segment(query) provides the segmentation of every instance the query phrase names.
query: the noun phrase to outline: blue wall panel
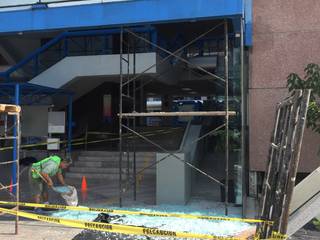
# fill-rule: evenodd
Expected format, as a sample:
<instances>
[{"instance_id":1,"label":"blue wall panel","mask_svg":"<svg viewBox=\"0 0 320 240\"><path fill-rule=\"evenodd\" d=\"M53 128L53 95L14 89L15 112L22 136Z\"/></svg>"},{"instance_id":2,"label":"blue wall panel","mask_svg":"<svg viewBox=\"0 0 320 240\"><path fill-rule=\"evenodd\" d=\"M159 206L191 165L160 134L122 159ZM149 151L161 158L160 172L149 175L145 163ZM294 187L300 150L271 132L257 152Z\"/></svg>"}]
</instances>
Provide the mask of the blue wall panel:
<instances>
[{"instance_id":1,"label":"blue wall panel","mask_svg":"<svg viewBox=\"0 0 320 240\"><path fill-rule=\"evenodd\" d=\"M99 4L79 5L75 6L55 7L44 9L29 9L25 10L0 12L0 33L18 32L27 31L35 31L89 27L124 25L146 23L178 21L195 19L216 18L226 16L242 15L243 11L243 0L134 0L130 1Z\"/></svg>"},{"instance_id":2,"label":"blue wall panel","mask_svg":"<svg viewBox=\"0 0 320 240\"><path fill-rule=\"evenodd\" d=\"M252 0L244 0L244 8L245 26L245 45L248 46L252 46L252 10Z\"/></svg>"}]
</instances>

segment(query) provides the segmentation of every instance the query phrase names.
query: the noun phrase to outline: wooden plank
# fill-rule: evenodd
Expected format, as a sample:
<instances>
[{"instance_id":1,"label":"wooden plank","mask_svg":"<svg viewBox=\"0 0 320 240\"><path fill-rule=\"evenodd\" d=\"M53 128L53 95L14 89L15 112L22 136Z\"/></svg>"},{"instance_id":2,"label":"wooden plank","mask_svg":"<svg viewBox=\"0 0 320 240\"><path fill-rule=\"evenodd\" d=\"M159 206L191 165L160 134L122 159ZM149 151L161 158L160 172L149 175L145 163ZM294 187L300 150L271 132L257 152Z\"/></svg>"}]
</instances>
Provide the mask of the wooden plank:
<instances>
[{"instance_id":1,"label":"wooden plank","mask_svg":"<svg viewBox=\"0 0 320 240\"><path fill-rule=\"evenodd\" d=\"M290 204L290 208L289 215L291 215L297 210L306 202L318 193L320 193L320 184L316 184L316 183L320 183L320 167L319 167L309 175L305 178L298 184L294 187L294 189L291 202Z\"/></svg>"},{"instance_id":2,"label":"wooden plank","mask_svg":"<svg viewBox=\"0 0 320 240\"><path fill-rule=\"evenodd\" d=\"M256 232L256 227L252 227L239 233L235 236L234 237L234 238L239 239L253 239L254 236Z\"/></svg>"},{"instance_id":3,"label":"wooden plank","mask_svg":"<svg viewBox=\"0 0 320 240\"><path fill-rule=\"evenodd\" d=\"M224 111L209 111L205 112L201 111L194 111L192 112L144 112L140 113L136 112L130 113L122 113L122 117L169 117L180 116L184 117L201 116L225 116L227 113ZM228 114L230 116L235 116L237 112L233 111L229 111ZM120 115L119 113L118 116Z\"/></svg>"},{"instance_id":4,"label":"wooden plank","mask_svg":"<svg viewBox=\"0 0 320 240\"><path fill-rule=\"evenodd\" d=\"M0 112L13 113L17 113L21 112L21 107L16 105L4 104L0 104Z\"/></svg>"},{"instance_id":5,"label":"wooden plank","mask_svg":"<svg viewBox=\"0 0 320 240\"><path fill-rule=\"evenodd\" d=\"M297 210L294 214L290 216L289 220L288 225L285 230L287 235L291 236L309 222L315 217L320 214L320 193L318 193L309 200L302 205L302 207ZM303 238L306 239L310 239L308 238Z\"/></svg>"}]
</instances>

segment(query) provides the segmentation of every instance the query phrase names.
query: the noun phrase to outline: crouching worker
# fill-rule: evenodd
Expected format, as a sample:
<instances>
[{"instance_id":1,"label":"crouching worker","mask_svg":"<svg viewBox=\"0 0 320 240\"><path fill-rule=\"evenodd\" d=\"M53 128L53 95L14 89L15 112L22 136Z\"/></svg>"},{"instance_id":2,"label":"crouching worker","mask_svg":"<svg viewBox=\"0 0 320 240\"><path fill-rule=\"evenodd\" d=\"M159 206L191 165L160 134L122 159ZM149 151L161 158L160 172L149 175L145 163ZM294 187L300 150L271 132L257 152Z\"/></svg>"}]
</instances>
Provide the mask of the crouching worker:
<instances>
[{"instance_id":1,"label":"crouching worker","mask_svg":"<svg viewBox=\"0 0 320 240\"><path fill-rule=\"evenodd\" d=\"M43 200L43 203L48 204L48 188L53 187L53 182L51 178L56 175L59 182L63 185L66 185L62 173L62 169L66 169L69 165L66 161L62 161L62 160L59 156L53 155L35 163L33 163L29 171L29 182L31 189L32 195L33 193L35 203L39 203Z\"/></svg>"}]
</instances>

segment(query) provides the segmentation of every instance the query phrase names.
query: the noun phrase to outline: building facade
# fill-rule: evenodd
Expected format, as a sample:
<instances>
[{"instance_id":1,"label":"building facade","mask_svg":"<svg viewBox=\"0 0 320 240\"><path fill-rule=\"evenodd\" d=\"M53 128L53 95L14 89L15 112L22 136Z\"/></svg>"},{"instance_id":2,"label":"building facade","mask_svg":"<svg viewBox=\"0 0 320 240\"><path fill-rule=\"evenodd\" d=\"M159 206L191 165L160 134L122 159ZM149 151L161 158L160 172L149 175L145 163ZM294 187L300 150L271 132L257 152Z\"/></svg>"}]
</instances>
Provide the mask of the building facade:
<instances>
[{"instance_id":1,"label":"building facade","mask_svg":"<svg viewBox=\"0 0 320 240\"><path fill-rule=\"evenodd\" d=\"M230 166L226 165L225 159L212 167L218 172L229 172L231 180L239 179L240 184L234 192L240 192L241 197L247 194L249 174L264 172L268 156L269 142L273 125L276 104L287 95L286 80L289 73L296 72L303 75L303 69L309 62L319 63L318 24L317 14L320 10L320 3L316 0L303 1L277 0L196 0L190 1L180 0L170 1L166 0L90 1L37 1L27 0L22 3L9 1L0 4L0 65L2 82L25 82L55 89L62 89L73 92L73 109L69 107L75 125L68 133L69 139L83 133L84 129L118 131L119 126L116 120L118 112L147 111L148 99L156 99L152 104L162 102L161 111L167 111L196 108L188 106L187 101L203 101L202 110L224 110L227 104L237 115L237 119L230 123L231 134L230 141ZM305 134L299 172L304 173L310 172L319 166L318 149L319 136L308 129ZM138 83L140 89L150 81L156 82L133 97L137 102L134 109L128 104L121 105L122 99L118 90L120 77L142 74L142 81ZM206 153L214 152L218 157L218 140L212 139L204 146ZM180 195L186 196L192 192L190 180L182 180L182 184L185 189ZM223 119L219 120L200 122L209 129L223 123ZM60 99L51 100L45 104L56 104L62 108L67 105ZM171 124L184 124L185 120L177 118L174 123L170 120L163 121L162 125ZM147 121L139 120L141 126L159 122L156 118ZM194 178L184 170L180 173L187 179ZM129 38L130 33L122 33L127 29L133 32L134 38ZM227 77L230 81L227 94L225 82ZM219 181L226 182L228 178L220 175ZM233 174L236 168L241 170L241 175ZM108 103L106 107L102 101L102 97ZM198 129L200 137L204 130ZM225 100L224 95L228 94L229 100ZM48 135L45 131L37 135ZM107 98L114 99L111 104ZM123 55L127 57L124 64ZM130 96L129 89L125 95ZM203 121L195 118L195 122ZM164 60L165 64L159 63ZM72 124L70 119L69 128Z\"/></svg>"},{"instance_id":2,"label":"building facade","mask_svg":"<svg viewBox=\"0 0 320 240\"><path fill-rule=\"evenodd\" d=\"M280 101L288 92L286 86L287 76L291 73L297 73L303 77L306 65L310 63L319 63L319 46L317 42L319 32L319 28L316 16L320 8L320 3L317 1L269 1L255 0L253 3L253 45L250 50L250 59L249 70L250 74L249 81L249 131L250 167L252 171L263 171L265 167L268 154L269 142L273 125L274 116L276 103ZM310 129L306 129L303 142L301 160L299 168L299 172L311 172L319 166L319 145L318 147L319 138L318 134L314 133Z\"/></svg>"}]
</instances>

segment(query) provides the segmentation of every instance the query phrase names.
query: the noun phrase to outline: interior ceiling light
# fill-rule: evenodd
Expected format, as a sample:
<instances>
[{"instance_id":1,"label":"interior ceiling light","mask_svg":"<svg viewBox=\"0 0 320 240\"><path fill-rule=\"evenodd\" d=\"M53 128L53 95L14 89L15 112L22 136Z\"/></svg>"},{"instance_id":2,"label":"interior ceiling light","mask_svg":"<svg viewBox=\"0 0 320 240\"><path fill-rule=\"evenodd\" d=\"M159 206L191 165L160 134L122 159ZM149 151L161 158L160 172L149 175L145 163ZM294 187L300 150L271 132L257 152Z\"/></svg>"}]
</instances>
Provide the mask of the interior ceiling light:
<instances>
[{"instance_id":1,"label":"interior ceiling light","mask_svg":"<svg viewBox=\"0 0 320 240\"><path fill-rule=\"evenodd\" d=\"M197 94L197 92L195 91L191 91L190 94Z\"/></svg>"}]
</instances>

